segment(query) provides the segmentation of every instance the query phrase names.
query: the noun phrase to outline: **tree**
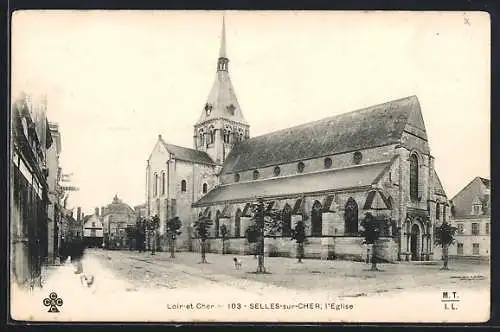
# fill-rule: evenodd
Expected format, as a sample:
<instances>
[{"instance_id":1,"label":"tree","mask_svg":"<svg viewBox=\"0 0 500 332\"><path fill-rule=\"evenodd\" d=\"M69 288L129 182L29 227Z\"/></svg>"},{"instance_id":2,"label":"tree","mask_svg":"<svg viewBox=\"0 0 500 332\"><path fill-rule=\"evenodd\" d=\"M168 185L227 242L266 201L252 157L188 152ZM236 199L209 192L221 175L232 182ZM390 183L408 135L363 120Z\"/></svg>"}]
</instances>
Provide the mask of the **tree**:
<instances>
[{"instance_id":1,"label":"tree","mask_svg":"<svg viewBox=\"0 0 500 332\"><path fill-rule=\"evenodd\" d=\"M167 221L166 226L166 230L167 238L169 242L170 256L171 258L175 258L176 239L181 233L180 228L182 227L182 223L178 217L174 217L168 220Z\"/></svg>"},{"instance_id":2,"label":"tree","mask_svg":"<svg viewBox=\"0 0 500 332\"><path fill-rule=\"evenodd\" d=\"M377 263L381 260L379 256L379 250L378 241L381 235L383 235L387 227L387 218L384 216L374 216L368 212L365 216L361 223L363 229L360 233L365 238L363 244L372 245L371 265L371 271L380 271L377 267Z\"/></svg>"},{"instance_id":3,"label":"tree","mask_svg":"<svg viewBox=\"0 0 500 332\"><path fill-rule=\"evenodd\" d=\"M220 226L220 232L222 243L222 254L224 255L226 252L226 241L228 238L229 234L227 226L224 224Z\"/></svg>"},{"instance_id":4,"label":"tree","mask_svg":"<svg viewBox=\"0 0 500 332\"><path fill-rule=\"evenodd\" d=\"M299 220L296 225L294 229L291 230L291 236L292 234L291 240L295 240L297 244L297 253L298 263L302 263L302 259L304 258L304 243L306 240L305 224L303 220Z\"/></svg>"},{"instance_id":5,"label":"tree","mask_svg":"<svg viewBox=\"0 0 500 332\"><path fill-rule=\"evenodd\" d=\"M209 235L209 229L212 224L213 226L213 222L209 217L205 216L200 216L198 220L193 224L193 228L195 231L195 235L200 239L201 253L201 259L202 259L201 263L208 263L206 259L206 241Z\"/></svg>"},{"instance_id":6,"label":"tree","mask_svg":"<svg viewBox=\"0 0 500 332\"><path fill-rule=\"evenodd\" d=\"M256 203L252 204L252 218L253 224L249 226L245 232L248 242L256 244L256 250L258 257L258 267L256 273L266 273L264 264L265 246L264 242L265 236L269 236L276 237L277 232L281 232L282 226L281 210L272 208L272 205L265 206L263 199L258 199Z\"/></svg>"},{"instance_id":7,"label":"tree","mask_svg":"<svg viewBox=\"0 0 500 332\"><path fill-rule=\"evenodd\" d=\"M455 235L458 228L451 226L448 222L444 221L440 226L436 227L435 232L435 246L442 246L443 261L443 265L442 270L448 270L448 252L449 246L455 242Z\"/></svg>"},{"instance_id":8,"label":"tree","mask_svg":"<svg viewBox=\"0 0 500 332\"><path fill-rule=\"evenodd\" d=\"M150 232L150 236L151 254L155 255L156 248L157 244L156 238L157 234L156 233L159 227L160 222L160 218L156 215L149 220L148 221L148 228Z\"/></svg>"},{"instance_id":9,"label":"tree","mask_svg":"<svg viewBox=\"0 0 500 332\"><path fill-rule=\"evenodd\" d=\"M145 247L144 249L145 243L145 219L141 217L138 217L136 221L136 249L140 252L145 251Z\"/></svg>"}]
</instances>

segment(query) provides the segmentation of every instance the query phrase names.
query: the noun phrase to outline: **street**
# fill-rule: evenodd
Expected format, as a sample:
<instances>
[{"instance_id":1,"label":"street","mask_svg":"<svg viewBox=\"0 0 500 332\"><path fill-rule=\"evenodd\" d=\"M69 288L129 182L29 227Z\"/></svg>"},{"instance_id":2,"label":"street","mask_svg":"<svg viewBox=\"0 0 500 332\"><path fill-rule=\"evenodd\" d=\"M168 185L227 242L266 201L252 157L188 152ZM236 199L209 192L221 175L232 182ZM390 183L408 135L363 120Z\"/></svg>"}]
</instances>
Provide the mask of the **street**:
<instances>
[{"instance_id":1,"label":"street","mask_svg":"<svg viewBox=\"0 0 500 332\"><path fill-rule=\"evenodd\" d=\"M471 317L488 318L490 277L488 263L451 261L449 271L440 270L441 262L386 264L380 264L381 272L369 271L370 265L362 262L306 260L301 264L290 258L266 257L265 264L269 274L254 274L258 261L251 256L238 256L243 263L240 270L236 270L231 255L207 254L208 264L200 264L200 253L178 252L175 259L168 252L145 253L88 249L83 262L85 273L95 277L95 283L89 288L82 287L73 267L67 263L48 272L44 288L25 296L22 309L25 314L28 301L35 305L31 315L50 320L118 320L189 321L193 320L254 321L290 320L295 321L350 321L447 320L469 321ZM443 315L442 292L457 293L461 299L459 310L452 314ZM64 301L59 314L48 313L41 300L52 291L56 292ZM271 310L270 303L282 306L295 303L309 303L313 306L321 306L321 310L295 308L288 310ZM336 315L326 310L327 303L337 303ZM383 314L374 309L373 303Z\"/></svg>"}]
</instances>

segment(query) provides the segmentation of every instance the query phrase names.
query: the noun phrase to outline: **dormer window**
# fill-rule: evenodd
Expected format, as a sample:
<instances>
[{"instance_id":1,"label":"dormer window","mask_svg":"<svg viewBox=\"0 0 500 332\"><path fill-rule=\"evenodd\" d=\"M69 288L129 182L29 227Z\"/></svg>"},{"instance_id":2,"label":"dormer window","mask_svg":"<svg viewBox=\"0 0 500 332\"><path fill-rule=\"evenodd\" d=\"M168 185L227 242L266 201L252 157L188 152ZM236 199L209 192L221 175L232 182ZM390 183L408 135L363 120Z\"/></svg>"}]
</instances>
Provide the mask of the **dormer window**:
<instances>
[{"instance_id":1,"label":"dormer window","mask_svg":"<svg viewBox=\"0 0 500 332\"><path fill-rule=\"evenodd\" d=\"M236 107L232 104L231 104L226 107L230 115L234 115L235 113L235 111Z\"/></svg>"},{"instance_id":2,"label":"dormer window","mask_svg":"<svg viewBox=\"0 0 500 332\"><path fill-rule=\"evenodd\" d=\"M235 175L234 173L234 180L235 182L239 182L240 178L240 176L237 172Z\"/></svg>"},{"instance_id":3,"label":"dormer window","mask_svg":"<svg viewBox=\"0 0 500 332\"><path fill-rule=\"evenodd\" d=\"M253 178L254 180L258 179L259 175L259 174L258 170L254 170L253 173Z\"/></svg>"},{"instance_id":4,"label":"dormer window","mask_svg":"<svg viewBox=\"0 0 500 332\"><path fill-rule=\"evenodd\" d=\"M279 176L280 174L280 167L278 166L276 166L273 171L273 172L275 176Z\"/></svg>"},{"instance_id":5,"label":"dormer window","mask_svg":"<svg viewBox=\"0 0 500 332\"><path fill-rule=\"evenodd\" d=\"M482 205L478 204L474 204L473 207L473 215L480 215L482 211Z\"/></svg>"},{"instance_id":6,"label":"dormer window","mask_svg":"<svg viewBox=\"0 0 500 332\"><path fill-rule=\"evenodd\" d=\"M207 103L206 104L204 108L207 116L210 116L213 106L211 104Z\"/></svg>"}]
</instances>

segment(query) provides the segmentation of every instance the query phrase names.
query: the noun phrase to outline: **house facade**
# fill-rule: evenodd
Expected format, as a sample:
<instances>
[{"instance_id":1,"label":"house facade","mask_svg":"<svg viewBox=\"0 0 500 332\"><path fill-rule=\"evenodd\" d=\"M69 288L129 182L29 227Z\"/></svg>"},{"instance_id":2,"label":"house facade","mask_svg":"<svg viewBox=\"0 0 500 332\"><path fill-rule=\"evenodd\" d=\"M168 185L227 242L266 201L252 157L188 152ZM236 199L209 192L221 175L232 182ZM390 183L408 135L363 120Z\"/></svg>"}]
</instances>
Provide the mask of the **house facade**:
<instances>
[{"instance_id":1,"label":"house facade","mask_svg":"<svg viewBox=\"0 0 500 332\"><path fill-rule=\"evenodd\" d=\"M491 180L480 177L476 177L466 186L451 200L452 204L452 219L453 223L457 228L456 241L449 249L450 256L482 258L489 259L491 247L491 230L490 226L491 216L491 199L490 201Z\"/></svg>"},{"instance_id":2,"label":"house facade","mask_svg":"<svg viewBox=\"0 0 500 332\"><path fill-rule=\"evenodd\" d=\"M135 226L136 222L136 213L132 208L115 195L111 203L102 209L101 217L103 229L104 247L111 249L129 248L129 242L126 231L127 226ZM98 214L97 207L96 209L96 214Z\"/></svg>"},{"instance_id":3,"label":"house facade","mask_svg":"<svg viewBox=\"0 0 500 332\"><path fill-rule=\"evenodd\" d=\"M47 159L47 151L53 143L46 116L47 103L45 98L33 98L24 93L14 101L11 111L11 140L10 181L11 194L10 199L11 205L10 224L11 244L10 248L11 280L21 286L35 287L40 277L42 263L47 260L49 251L48 219L47 212L49 188L47 181L48 172Z\"/></svg>"},{"instance_id":4,"label":"house facade","mask_svg":"<svg viewBox=\"0 0 500 332\"><path fill-rule=\"evenodd\" d=\"M83 221L83 238L84 242L87 247L93 247L102 248L104 241L103 224L99 215L97 207L96 212L92 215L85 217Z\"/></svg>"},{"instance_id":5,"label":"house facade","mask_svg":"<svg viewBox=\"0 0 500 332\"><path fill-rule=\"evenodd\" d=\"M180 249L198 250L198 241L192 239L191 224L202 215L208 216L215 222L209 234L211 251L220 252L220 226L224 224L229 230L229 252L246 253L252 251L245 238L245 231L251 222L251 204L259 198L282 211L282 219L286 227L283 233L266 239L267 253L284 256L295 255L295 244L290 239L290 230L298 220L305 220L308 242L306 249L306 257L363 259L366 249L359 234L365 213L383 216L389 225L383 240L385 260L430 260L440 256L433 244L434 227L449 216L449 206L446 195L436 173L418 97L412 96L290 128L255 137L250 137L250 126L244 117L229 76L229 60L226 53L225 27L223 22L220 52L217 62L215 79L198 121L194 125L193 148L178 147L164 142L160 136L147 162L146 171L146 195L148 215L158 215L161 221L160 234L164 234L166 220L177 215L183 223L183 233L177 243Z\"/></svg>"}]
</instances>

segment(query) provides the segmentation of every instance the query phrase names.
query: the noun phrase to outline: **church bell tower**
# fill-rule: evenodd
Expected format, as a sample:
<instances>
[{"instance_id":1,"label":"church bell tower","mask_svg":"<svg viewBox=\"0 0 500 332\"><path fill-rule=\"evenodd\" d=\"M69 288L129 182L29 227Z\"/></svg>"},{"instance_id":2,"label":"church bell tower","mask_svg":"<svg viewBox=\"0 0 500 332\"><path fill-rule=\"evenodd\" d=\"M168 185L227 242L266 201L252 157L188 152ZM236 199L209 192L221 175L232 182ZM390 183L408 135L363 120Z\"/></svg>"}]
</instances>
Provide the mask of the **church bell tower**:
<instances>
[{"instance_id":1,"label":"church bell tower","mask_svg":"<svg viewBox=\"0 0 500 332\"><path fill-rule=\"evenodd\" d=\"M194 126L194 145L195 149L207 152L217 165L222 165L225 159L234 145L243 140L249 138L249 126L244 118L236 97L235 91L232 85L229 74L229 60L226 54L225 20L223 16L220 50L217 64L216 77L209 95L205 104L202 108L201 116Z\"/></svg>"}]
</instances>

